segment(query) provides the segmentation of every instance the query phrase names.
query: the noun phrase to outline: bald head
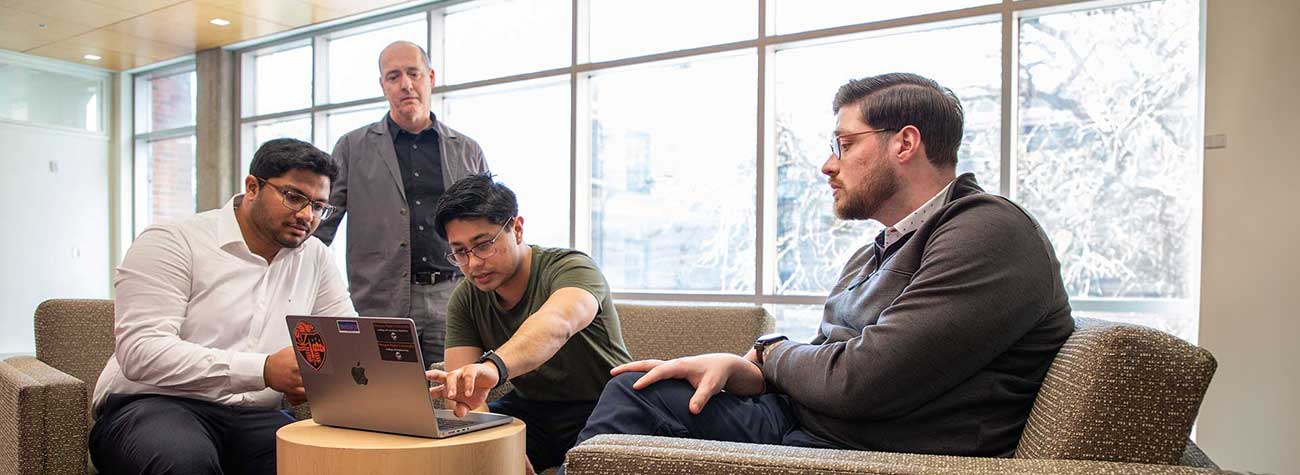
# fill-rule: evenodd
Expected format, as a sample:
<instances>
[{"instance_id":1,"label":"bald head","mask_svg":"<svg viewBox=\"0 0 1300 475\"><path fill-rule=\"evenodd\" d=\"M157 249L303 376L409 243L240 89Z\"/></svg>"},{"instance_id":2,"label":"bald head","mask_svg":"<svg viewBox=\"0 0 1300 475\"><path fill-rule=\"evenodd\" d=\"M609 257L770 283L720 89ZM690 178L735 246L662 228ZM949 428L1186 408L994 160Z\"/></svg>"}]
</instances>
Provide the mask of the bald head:
<instances>
[{"instance_id":1,"label":"bald head","mask_svg":"<svg viewBox=\"0 0 1300 475\"><path fill-rule=\"evenodd\" d=\"M417 52L421 63L427 68L431 70L431 61L426 51L421 46L409 41L402 40L391 43L382 50L379 56L378 63L381 75L384 73L384 63L385 57L391 53L398 52L406 52L413 48Z\"/></svg>"}]
</instances>

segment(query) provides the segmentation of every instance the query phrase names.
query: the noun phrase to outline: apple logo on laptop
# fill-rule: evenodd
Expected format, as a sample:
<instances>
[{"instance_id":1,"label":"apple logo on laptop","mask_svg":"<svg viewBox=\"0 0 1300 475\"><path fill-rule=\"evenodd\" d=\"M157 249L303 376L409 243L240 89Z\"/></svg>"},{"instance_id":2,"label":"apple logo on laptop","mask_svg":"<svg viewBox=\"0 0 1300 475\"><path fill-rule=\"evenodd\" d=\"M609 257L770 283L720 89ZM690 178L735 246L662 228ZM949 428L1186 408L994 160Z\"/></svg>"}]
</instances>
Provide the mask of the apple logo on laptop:
<instances>
[{"instance_id":1,"label":"apple logo on laptop","mask_svg":"<svg viewBox=\"0 0 1300 475\"><path fill-rule=\"evenodd\" d=\"M365 368L361 366L359 361L356 366L351 369L351 373L354 380L358 385L368 385L368 379L365 374Z\"/></svg>"}]
</instances>

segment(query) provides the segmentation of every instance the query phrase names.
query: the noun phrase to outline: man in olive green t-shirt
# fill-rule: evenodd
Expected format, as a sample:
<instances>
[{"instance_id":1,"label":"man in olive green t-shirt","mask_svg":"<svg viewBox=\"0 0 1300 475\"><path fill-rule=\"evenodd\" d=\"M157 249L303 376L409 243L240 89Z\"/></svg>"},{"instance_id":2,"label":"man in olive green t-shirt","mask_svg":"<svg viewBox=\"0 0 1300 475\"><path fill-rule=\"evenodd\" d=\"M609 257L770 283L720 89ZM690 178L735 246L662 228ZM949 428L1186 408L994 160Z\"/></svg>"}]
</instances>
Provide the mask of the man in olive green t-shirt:
<instances>
[{"instance_id":1,"label":"man in olive green t-shirt","mask_svg":"<svg viewBox=\"0 0 1300 475\"><path fill-rule=\"evenodd\" d=\"M575 250L526 245L523 240L523 223L513 191L486 175L474 175L457 182L444 192L435 215L435 229L449 241L452 252L447 256L467 277L454 291L448 305L445 360L448 371L430 370L427 377L437 384L430 393L451 401L458 416L470 410L484 410L511 415L525 421L529 469L543 470L563 463L566 451L572 447L610 376L611 368L632 361L623 343L619 321L606 280L590 257ZM488 391L510 379L515 391L484 406Z\"/></svg>"}]
</instances>

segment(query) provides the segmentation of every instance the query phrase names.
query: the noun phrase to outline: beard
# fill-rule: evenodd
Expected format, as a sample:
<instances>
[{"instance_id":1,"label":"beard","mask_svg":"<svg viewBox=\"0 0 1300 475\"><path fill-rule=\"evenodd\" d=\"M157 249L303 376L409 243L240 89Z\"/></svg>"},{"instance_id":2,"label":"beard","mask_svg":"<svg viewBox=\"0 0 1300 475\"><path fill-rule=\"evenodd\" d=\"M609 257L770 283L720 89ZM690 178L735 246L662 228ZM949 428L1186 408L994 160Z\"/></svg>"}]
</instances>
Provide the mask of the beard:
<instances>
[{"instance_id":1,"label":"beard","mask_svg":"<svg viewBox=\"0 0 1300 475\"><path fill-rule=\"evenodd\" d=\"M897 193L901 179L896 170L890 167L884 156L871 157L871 162L859 189L851 191L844 188L844 199L835 202L835 213L838 218L846 220L864 220L869 219L879 210L883 203Z\"/></svg>"},{"instance_id":2,"label":"beard","mask_svg":"<svg viewBox=\"0 0 1300 475\"><path fill-rule=\"evenodd\" d=\"M274 205L259 197L252 202L251 218L259 233L275 242L281 247L290 249L297 248L310 236L313 230L310 223L300 223L309 229L304 238L298 238L288 233L285 229L288 225L280 218L276 217L267 207ZM294 220L294 216L288 218Z\"/></svg>"}]
</instances>

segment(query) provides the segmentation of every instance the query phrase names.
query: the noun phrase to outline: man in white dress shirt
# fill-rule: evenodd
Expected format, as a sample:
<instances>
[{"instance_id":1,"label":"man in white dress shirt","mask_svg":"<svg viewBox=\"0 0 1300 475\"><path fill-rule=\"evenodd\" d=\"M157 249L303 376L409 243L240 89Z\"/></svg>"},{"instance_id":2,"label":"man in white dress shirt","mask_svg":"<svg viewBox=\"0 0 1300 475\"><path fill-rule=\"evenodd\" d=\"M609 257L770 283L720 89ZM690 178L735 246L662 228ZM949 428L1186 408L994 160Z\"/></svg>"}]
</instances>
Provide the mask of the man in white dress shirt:
<instances>
[{"instance_id":1,"label":"man in white dress shirt","mask_svg":"<svg viewBox=\"0 0 1300 475\"><path fill-rule=\"evenodd\" d=\"M221 208L150 227L138 236L115 273L115 351L97 382L93 405L97 418L88 441L93 463L102 474L160 474L275 473L275 431L294 420L279 408L283 397L295 404L307 399L284 318L288 314L357 315L327 247L311 234L333 210L326 200L338 169L327 154L300 140L279 139L266 142L256 152L243 194L234 197Z\"/></svg>"}]
</instances>

